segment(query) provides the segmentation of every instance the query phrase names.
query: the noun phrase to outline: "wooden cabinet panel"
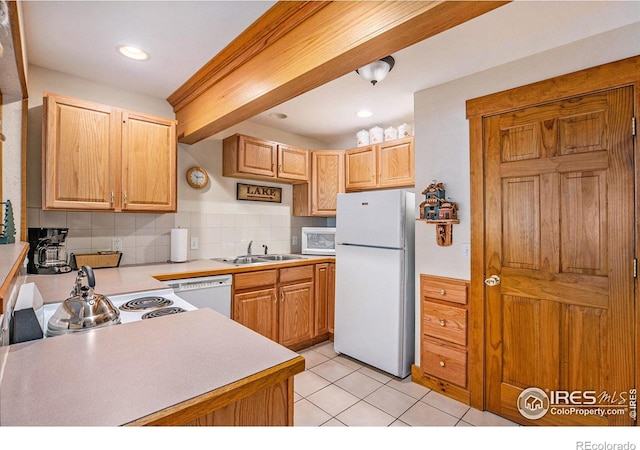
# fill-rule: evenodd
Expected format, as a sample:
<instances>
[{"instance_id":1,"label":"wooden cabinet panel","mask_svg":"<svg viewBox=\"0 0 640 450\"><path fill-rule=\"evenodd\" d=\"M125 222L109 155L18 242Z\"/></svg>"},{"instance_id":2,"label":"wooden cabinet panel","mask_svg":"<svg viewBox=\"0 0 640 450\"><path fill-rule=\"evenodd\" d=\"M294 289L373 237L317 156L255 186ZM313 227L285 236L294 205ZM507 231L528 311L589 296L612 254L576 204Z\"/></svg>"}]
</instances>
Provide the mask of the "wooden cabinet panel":
<instances>
[{"instance_id":1,"label":"wooden cabinet panel","mask_svg":"<svg viewBox=\"0 0 640 450\"><path fill-rule=\"evenodd\" d=\"M377 153L378 157L378 187L391 187L412 186L415 184L414 145L413 138L407 138L386 142L379 144Z\"/></svg>"},{"instance_id":2,"label":"wooden cabinet panel","mask_svg":"<svg viewBox=\"0 0 640 450\"><path fill-rule=\"evenodd\" d=\"M330 263L329 267L328 280L328 329L329 333L334 334L335 312L335 263Z\"/></svg>"},{"instance_id":3,"label":"wooden cabinet panel","mask_svg":"<svg viewBox=\"0 0 640 450\"><path fill-rule=\"evenodd\" d=\"M309 152L305 149L279 144L277 157L278 165L277 178L305 182L309 180Z\"/></svg>"},{"instance_id":4,"label":"wooden cabinet panel","mask_svg":"<svg viewBox=\"0 0 640 450\"><path fill-rule=\"evenodd\" d=\"M467 310L426 301L423 304L422 320L423 332L428 335L462 345L467 345Z\"/></svg>"},{"instance_id":5,"label":"wooden cabinet panel","mask_svg":"<svg viewBox=\"0 0 640 450\"><path fill-rule=\"evenodd\" d=\"M421 352L423 369L428 373L462 387L466 387L467 371L467 358L466 349L453 346L440 341L424 338Z\"/></svg>"},{"instance_id":6,"label":"wooden cabinet panel","mask_svg":"<svg viewBox=\"0 0 640 450\"><path fill-rule=\"evenodd\" d=\"M442 277L438 277L421 275L421 295L423 299L426 297L456 303L463 305L467 304L467 295L468 283L465 281Z\"/></svg>"},{"instance_id":7,"label":"wooden cabinet panel","mask_svg":"<svg viewBox=\"0 0 640 450\"><path fill-rule=\"evenodd\" d=\"M275 287L266 289L234 294L233 301L233 318L234 320L272 340L278 341L277 312L277 304L276 291Z\"/></svg>"},{"instance_id":8,"label":"wooden cabinet panel","mask_svg":"<svg viewBox=\"0 0 640 450\"><path fill-rule=\"evenodd\" d=\"M280 284L290 283L296 281L313 279L314 271L314 265L306 265L304 266L299 266L287 268L280 269Z\"/></svg>"},{"instance_id":9,"label":"wooden cabinet panel","mask_svg":"<svg viewBox=\"0 0 640 450\"><path fill-rule=\"evenodd\" d=\"M313 150L311 154L311 174L309 183L303 184L298 184L293 187L293 215L303 216L335 217L337 206L337 193L345 192L344 175L344 152L336 150Z\"/></svg>"},{"instance_id":10,"label":"wooden cabinet panel","mask_svg":"<svg viewBox=\"0 0 640 450\"><path fill-rule=\"evenodd\" d=\"M44 98L43 147L43 209L174 212L177 206L176 185L176 161L177 155L176 124L174 120L123 110L78 99L47 93Z\"/></svg>"},{"instance_id":11,"label":"wooden cabinet panel","mask_svg":"<svg viewBox=\"0 0 640 450\"><path fill-rule=\"evenodd\" d=\"M133 211L175 211L177 203L176 194L176 139L174 122L154 116L125 112L122 117L123 126L122 137L122 183L123 189L122 210Z\"/></svg>"},{"instance_id":12,"label":"wooden cabinet panel","mask_svg":"<svg viewBox=\"0 0 640 450\"><path fill-rule=\"evenodd\" d=\"M308 150L300 148L289 146L267 140L236 134L223 139L223 176L239 178L255 179L269 181L279 181L289 183L308 183L310 167Z\"/></svg>"},{"instance_id":13,"label":"wooden cabinet panel","mask_svg":"<svg viewBox=\"0 0 640 450\"><path fill-rule=\"evenodd\" d=\"M305 282L280 287L279 324L279 342L285 346L291 346L303 341L312 339L313 333L313 319L314 309L313 282Z\"/></svg>"},{"instance_id":14,"label":"wooden cabinet panel","mask_svg":"<svg viewBox=\"0 0 640 450\"><path fill-rule=\"evenodd\" d=\"M357 148L345 151L345 183L347 191L354 191L398 187L409 187L415 185L414 142L413 137L405 138Z\"/></svg>"},{"instance_id":15,"label":"wooden cabinet panel","mask_svg":"<svg viewBox=\"0 0 640 450\"><path fill-rule=\"evenodd\" d=\"M86 209L109 210L114 208L113 200L116 193L118 137L119 124L111 107L62 96L45 95L43 103L44 112L42 173L43 177L43 209Z\"/></svg>"},{"instance_id":16,"label":"wooden cabinet panel","mask_svg":"<svg viewBox=\"0 0 640 450\"><path fill-rule=\"evenodd\" d=\"M376 178L377 167L376 148L375 144L345 151L345 184L346 190L354 190L371 189L377 187Z\"/></svg>"},{"instance_id":17,"label":"wooden cabinet panel","mask_svg":"<svg viewBox=\"0 0 640 450\"><path fill-rule=\"evenodd\" d=\"M233 285L235 290L240 290L258 287L269 286L276 286L278 272L275 268L270 270L267 270L235 274L234 276Z\"/></svg>"},{"instance_id":18,"label":"wooden cabinet panel","mask_svg":"<svg viewBox=\"0 0 640 450\"><path fill-rule=\"evenodd\" d=\"M330 273L329 262L315 265L315 308L314 331L315 336L329 332L329 305Z\"/></svg>"}]
</instances>

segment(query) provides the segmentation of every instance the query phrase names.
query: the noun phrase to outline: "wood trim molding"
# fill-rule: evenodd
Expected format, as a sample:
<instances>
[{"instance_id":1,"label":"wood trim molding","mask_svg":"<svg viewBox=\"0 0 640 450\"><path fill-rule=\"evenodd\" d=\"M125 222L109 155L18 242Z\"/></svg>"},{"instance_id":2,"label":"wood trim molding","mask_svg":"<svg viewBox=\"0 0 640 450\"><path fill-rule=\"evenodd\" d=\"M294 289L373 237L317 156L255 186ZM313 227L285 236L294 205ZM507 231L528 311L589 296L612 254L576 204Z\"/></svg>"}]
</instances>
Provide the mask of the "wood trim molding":
<instances>
[{"instance_id":1,"label":"wood trim molding","mask_svg":"<svg viewBox=\"0 0 640 450\"><path fill-rule=\"evenodd\" d=\"M506 112L592 92L632 85L634 89L634 100L636 115L640 108L640 55L634 57L594 67L474 99L468 100L466 104L470 135L471 223L471 269L470 302L471 309L474 313L470 319L469 365L470 377L471 406L481 410L485 410L485 340L486 334L484 284L486 262L484 241L485 225L484 196L484 163L483 118ZM640 193L638 185L640 181L640 157L636 150L635 157L636 200ZM640 221L636 220L636 255L640 254L640 244L637 239L640 234ZM636 386L640 385L640 357L635 360L636 370ZM639 326L635 329L636 348L640 348ZM640 310L636 307L636 323L640 323ZM640 286L636 278L636 296ZM633 213L638 218L638 210Z\"/></svg>"},{"instance_id":2,"label":"wood trim molding","mask_svg":"<svg viewBox=\"0 0 640 450\"><path fill-rule=\"evenodd\" d=\"M174 108L178 122L178 138L180 142L192 144L250 118L270 108L348 73L374 60L388 55L499 7L510 2L506 1L433 1L395 2L279 2L170 96L168 100Z\"/></svg>"},{"instance_id":3,"label":"wood trim molding","mask_svg":"<svg viewBox=\"0 0 640 450\"><path fill-rule=\"evenodd\" d=\"M183 425L188 423L256 393L277 383L290 379L298 373L304 371L305 361L302 356L298 356L291 360L256 374L234 382L215 390L157 412L131 422L125 425L131 426L154 425L158 426Z\"/></svg>"}]
</instances>

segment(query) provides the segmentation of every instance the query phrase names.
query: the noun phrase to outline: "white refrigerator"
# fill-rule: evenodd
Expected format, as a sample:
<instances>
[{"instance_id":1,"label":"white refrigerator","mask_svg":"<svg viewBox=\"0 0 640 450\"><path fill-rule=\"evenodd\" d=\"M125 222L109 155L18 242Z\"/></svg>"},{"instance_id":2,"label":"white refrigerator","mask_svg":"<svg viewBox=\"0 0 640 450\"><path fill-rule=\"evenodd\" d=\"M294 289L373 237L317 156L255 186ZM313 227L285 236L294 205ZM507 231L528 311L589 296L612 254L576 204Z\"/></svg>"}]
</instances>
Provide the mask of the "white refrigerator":
<instances>
[{"instance_id":1,"label":"white refrigerator","mask_svg":"<svg viewBox=\"0 0 640 450\"><path fill-rule=\"evenodd\" d=\"M334 346L336 352L346 355L398 377L404 378L410 374L414 356L414 253L415 197L412 192L401 190L386 190L339 194L337 200L336 235L336 276Z\"/></svg>"}]
</instances>

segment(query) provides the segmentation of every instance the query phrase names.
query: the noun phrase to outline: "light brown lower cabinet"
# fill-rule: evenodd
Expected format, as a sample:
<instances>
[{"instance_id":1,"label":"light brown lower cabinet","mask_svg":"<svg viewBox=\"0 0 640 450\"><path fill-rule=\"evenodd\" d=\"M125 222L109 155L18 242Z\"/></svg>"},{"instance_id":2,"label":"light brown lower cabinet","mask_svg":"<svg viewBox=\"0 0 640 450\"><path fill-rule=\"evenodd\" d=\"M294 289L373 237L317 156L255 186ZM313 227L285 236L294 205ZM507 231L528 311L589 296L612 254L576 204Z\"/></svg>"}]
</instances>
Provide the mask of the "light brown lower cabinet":
<instances>
[{"instance_id":1,"label":"light brown lower cabinet","mask_svg":"<svg viewBox=\"0 0 640 450\"><path fill-rule=\"evenodd\" d=\"M293 350L299 350L323 341L329 338L330 319L333 315L328 308L334 293L335 263L319 263L292 267L235 274L233 284L233 319L253 330Z\"/></svg>"},{"instance_id":2,"label":"light brown lower cabinet","mask_svg":"<svg viewBox=\"0 0 640 450\"><path fill-rule=\"evenodd\" d=\"M467 353L468 337L468 281L420 274L420 290L421 294L420 305L420 367L412 367L412 380L431 389L467 404L471 403L468 388L468 357Z\"/></svg>"}]
</instances>

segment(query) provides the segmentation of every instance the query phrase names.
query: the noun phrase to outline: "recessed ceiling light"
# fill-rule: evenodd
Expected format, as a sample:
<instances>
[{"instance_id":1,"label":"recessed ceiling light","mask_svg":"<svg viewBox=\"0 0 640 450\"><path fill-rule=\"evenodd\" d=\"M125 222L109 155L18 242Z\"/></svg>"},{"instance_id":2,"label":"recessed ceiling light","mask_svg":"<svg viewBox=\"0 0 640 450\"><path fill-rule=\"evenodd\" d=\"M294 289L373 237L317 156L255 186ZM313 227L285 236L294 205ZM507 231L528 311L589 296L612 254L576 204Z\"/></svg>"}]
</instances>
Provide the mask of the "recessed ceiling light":
<instances>
[{"instance_id":1,"label":"recessed ceiling light","mask_svg":"<svg viewBox=\"0 0 640 450\"><path fill-rule=\"evenodd\" d=\"M270 113L269 116L276 119L281 119L279 120L286 119L288 116L286 114L280 113Z\"/></svg>"},{"instance_id":2,"label":"recessed ceiling light","mask_svg":"<svg viewBox=\"0 0 640 450\"><path fill-rule=\"evenodd\" d=\"M149 54L140 48L135 46L129 45L120 45L115 49L121 54L129 58L136 60L141 61L149 59Z\"/></svg>"},{"instance_id":3,"label":"recessed ceiling light","mask_svg":"<svg viewBox=\"0 0 640 450\"><path fill-rule=\"evenodd\" d=\"M374 114L371 111L364 109L359 111L355 114L359 117L364 118L370 117Z\"/></svg>"}]
</instances>

